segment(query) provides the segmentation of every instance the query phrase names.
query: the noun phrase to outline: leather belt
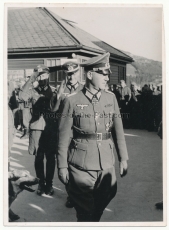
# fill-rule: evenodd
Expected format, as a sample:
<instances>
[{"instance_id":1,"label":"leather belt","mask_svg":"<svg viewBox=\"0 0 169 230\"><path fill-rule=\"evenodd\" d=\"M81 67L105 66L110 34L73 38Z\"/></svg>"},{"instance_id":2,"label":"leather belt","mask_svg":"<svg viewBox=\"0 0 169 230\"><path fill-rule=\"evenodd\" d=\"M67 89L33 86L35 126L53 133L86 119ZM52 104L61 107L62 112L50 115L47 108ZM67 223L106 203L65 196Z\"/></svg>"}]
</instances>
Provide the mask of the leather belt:
<instances>
[{"instance_id":1,"label":"leather belt","mask_svg":"<svg viewBox=\"0 0 169 230\"><path fill-rule=\"evenodd\" d=\"M90 134L86 134L76 133L74 138L77 139L88 139L100 141L110 139L111 137L111 133L109 132L107 133L100 133Z\"/></svg>"}]
</instances>

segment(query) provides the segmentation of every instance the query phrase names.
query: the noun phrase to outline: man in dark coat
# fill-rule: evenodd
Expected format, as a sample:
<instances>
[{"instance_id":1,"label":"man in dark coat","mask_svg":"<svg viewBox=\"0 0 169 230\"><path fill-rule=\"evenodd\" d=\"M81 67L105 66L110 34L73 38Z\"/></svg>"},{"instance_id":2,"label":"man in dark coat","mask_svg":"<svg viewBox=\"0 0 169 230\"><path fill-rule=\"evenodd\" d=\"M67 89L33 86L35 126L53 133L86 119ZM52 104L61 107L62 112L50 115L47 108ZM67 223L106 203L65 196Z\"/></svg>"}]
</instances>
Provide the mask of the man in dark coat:
<instances>
[{"instance_id":1,"label":"man in dark coat","mask_svg":"<svg viewBox=\"0 0 169 230\"><path fill-rule=\"evenodd\" d=\"M52 130L54 122L54 119L51 119L50 101L54 93L49 84L49 68L43 65L39 65L38 67L34 69L34 73L22 88L22 91L19 96L21 101L26 101L31 100L32 104L30 125L29 146L28 150L30 155L35 155L35 167L36 175L39 179L39 185L37 190L37 194L40 195L46 192L46 194L51 195L54 193L53 186L52 188L55 168L56 141L53 140L52 134ZM46 156L46 176L44 170L44 156Z\"/></svg>"},{"instance_id":2,"label":"man in dark coat","mask_svg":"<svg viewBox=\"0 0 169 230\"><path fill-rule=\"evenodd\" d=\"M74 204L77 215L77 221L82 222L92 222L99 221L105 208L114 197L117 190L117 184L114 164L115 164L114 150L113 149L115 144L120 163L120 172L121 176L125 176L127 172L127 164L128 156L119 109L115 95L109 91L104 90L109 78L110 69L109 60L109 53L92 58L82 64L86 73L86 85L82 90L77 93L73 93L66 98L63 103L62 114L59 124L59 132L57 160L58 172L58 176L62 183L66 185L67 191ZM112 132L115 140L112 142Z\"/></svg>"}]
</instances>

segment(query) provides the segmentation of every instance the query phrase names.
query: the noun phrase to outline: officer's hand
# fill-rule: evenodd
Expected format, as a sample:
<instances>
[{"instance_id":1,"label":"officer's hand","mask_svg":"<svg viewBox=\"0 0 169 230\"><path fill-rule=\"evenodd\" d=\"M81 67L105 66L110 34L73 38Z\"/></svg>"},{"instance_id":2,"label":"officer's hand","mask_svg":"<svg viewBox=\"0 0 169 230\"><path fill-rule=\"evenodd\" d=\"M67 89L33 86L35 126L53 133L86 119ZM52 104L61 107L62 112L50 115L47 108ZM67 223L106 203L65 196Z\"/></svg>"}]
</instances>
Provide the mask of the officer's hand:
<instances>
[{"instance_id":1,"label":"officer's hand","mask_svg":"<svg viewBox=\"0 0 169 230\"><path fill-rule=\"evenodd\" d=\"M65 85L66 85L66 81L64 80L62 81L57 93L57 98L58 100L60 96L64 93Z\"/></svg>"},{"instance_id":2,"label":"officer's hand","mask_svg":"<svg viewBox=\"0 0 169 230\"><path fill-rule=\"evenodd\" d=\"M33 84L32 82L33 88L37 88L39 85L38 81L34 81Z\"/></svg>"},{"instance_id":3,"label":"officer's hand","mask_svg":"<svg viewBox=\"0 0 169 230\"><path fill-rule=\"evenodd\" d=\"M121 177L124 177L127 173L127 167L128 169L127 161L121 161L120 164L120 173Z\"/></svg>"},{"instance_id":4,"label":"officer's hand","mask_svg":"<svg viewBox=\"0 0 169 230\"><path fill-rule=\"evenodd\" d=\"M58 176L61 182L65 185L68 183L69 179L69 173L67 168L60 168L62 169L58 169Z\"/></svg>"}]
</instances>

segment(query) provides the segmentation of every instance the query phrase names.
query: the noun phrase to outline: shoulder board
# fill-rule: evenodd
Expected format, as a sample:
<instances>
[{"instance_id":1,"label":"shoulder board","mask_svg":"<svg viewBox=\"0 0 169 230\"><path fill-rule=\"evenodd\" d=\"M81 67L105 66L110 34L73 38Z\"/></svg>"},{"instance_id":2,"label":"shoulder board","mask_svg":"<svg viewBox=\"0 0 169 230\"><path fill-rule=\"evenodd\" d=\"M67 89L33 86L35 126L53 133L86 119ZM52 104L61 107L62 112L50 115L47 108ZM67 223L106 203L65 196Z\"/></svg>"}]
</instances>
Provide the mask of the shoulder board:
<instances>
[{"instance_id":1,"label":"shoulder board","mask_svg":"<svg viewBox=\"0 0 169 230\"><path fill-rule=\"evenodd\" d=\"M106 90L104 91L110 94L114 95L114 93L110 91Z\"/></svg>"},{"instance_id":2,"label":"shoulder board","mask_svg":"<svg viewBox=\"0 0 169 230\"><path fill-rule=\"evenodd\" d=\"M66 96L69 97L70 97L78 93L76 92L73 93Z\"/></svg>"}]
</instances>

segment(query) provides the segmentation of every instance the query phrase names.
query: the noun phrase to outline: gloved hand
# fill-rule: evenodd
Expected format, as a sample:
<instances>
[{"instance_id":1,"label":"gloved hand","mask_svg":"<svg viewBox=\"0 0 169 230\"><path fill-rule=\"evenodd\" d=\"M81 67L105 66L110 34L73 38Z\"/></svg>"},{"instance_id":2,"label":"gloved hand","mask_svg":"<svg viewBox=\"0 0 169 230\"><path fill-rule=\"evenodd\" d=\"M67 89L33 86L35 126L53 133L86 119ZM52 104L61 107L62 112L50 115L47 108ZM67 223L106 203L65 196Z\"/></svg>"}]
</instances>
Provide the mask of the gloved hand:
<instances>
[{"instance_id":1,"label":"gloved hand","mask_svg":"<svg viewBox=\"0 0 169 230\"><path fill-rule=\"evenodd\" d=\"M65 185L68 183L69 179L69 173L67 168L60 168L62 169L58 169L58 176L61 182Z\"/></svg>"},{"instance_id":2,"label":"gloved hand","mask_svg":"<svg viewBox=\"0 0 169 230\"><path fill-rule=\"evenodd\" d=\"M66 81L64 80L62 81L57 93L57 99L61 98L60 97L64 92L65 87L66 85Z\"/></svg>"},{"instance_id":3,"label":"gloved hand","mask_svg":"<svg viewBox=\"0 0 169 230\"><path fill-rule=\"evenodd\" d=\"M121 177L123 177L127 174L128 164L127 166L127 161L121 161L119 165L120 173Z\"/></svg>"}]
</instances>

